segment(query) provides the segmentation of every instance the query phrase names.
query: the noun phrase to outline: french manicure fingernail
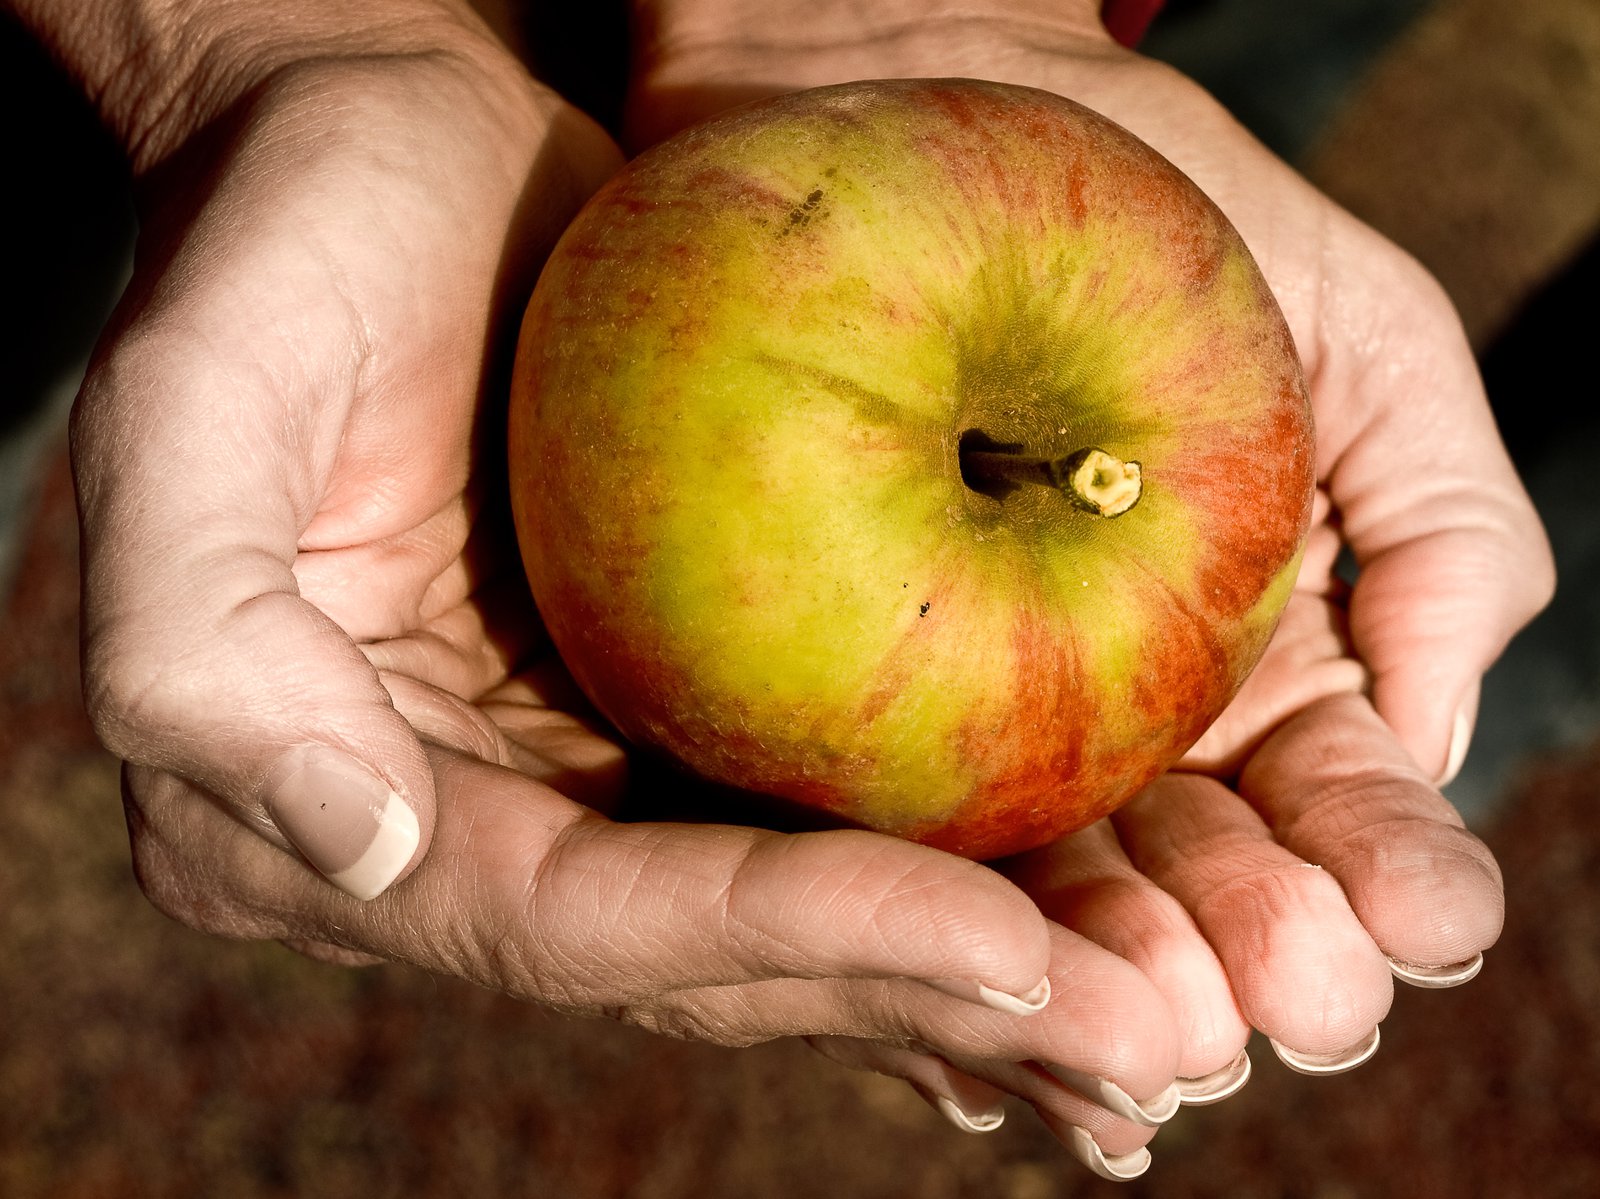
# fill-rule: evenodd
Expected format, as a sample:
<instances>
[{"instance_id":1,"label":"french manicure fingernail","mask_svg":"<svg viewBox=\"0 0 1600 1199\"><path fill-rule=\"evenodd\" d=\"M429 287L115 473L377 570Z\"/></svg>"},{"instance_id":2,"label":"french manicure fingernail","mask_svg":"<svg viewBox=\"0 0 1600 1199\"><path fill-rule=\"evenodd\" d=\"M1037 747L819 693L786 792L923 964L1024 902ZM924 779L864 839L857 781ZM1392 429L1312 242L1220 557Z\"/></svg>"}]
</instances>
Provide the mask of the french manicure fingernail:
<instances>
[{"instance_id":1,"label":"french manicure fingernail","mask_svg":"<svg viewBox=\"0 0 1600 1199\"><path fill-rule=\"evenodd\" d=\"M992 988L980 983L956 979L929 979L927 984L948 995L1013 1015L1029 1015L1041 1011L1049 1002L1052 989L1047 976L1031 990L1018 995Z\"/></svg>"},{"instance_id":2,"label":"french manicure fingernail","mask_svg":"<svg viewBox=\"0 0 1600 1199\"><path fill-rule=\"evenodd\" d=\"M1045 1069L1060 1082L1081 1096L1132 1122L1148 1127L1156 1127L1170 1119L1178 1109L1181 1097L1178 1085L1174 1082L1158 1095L1141 1103L1118 1085L1106 1079L1067 1067L1045 1064Z\"/></svg>"},{"instance_id":3,"label":"french manicure fingernail","mask_svg":"<svg viewBox=\"0 0 1600 1199\"><path fill-rule=\"evenodd\" d=\"M290 751L274 775L264 804L278 828L305 859L332 883L357 899L371 899L384 892L409 862L421 837L415 812L389 786L348 755L328 747L316 746Z\"/></svg>"},{"instance_id":4,"label":"french manicure fingernail","mask_svg":"<svg viewBox=\"0 0 1600 1199\"><path fill-rule=\"evenodd\" d=\"M1438 785L1442 787L1447 785L1457 777L1464 764L1470 745L1472 730L1472 720L1468 710L1468 705L1464 704L1456 713L1452 729L1452 734L1444 770L1438 780Z\"/></svg>"},{"instance_id":5,"label":"french manicure fingernail","mask_svg":"<svg viewBox=\"0 0 1600 1199\"><path fill-rule=\"evenodd\" d=\"M1181 1103L1190 1106L1202 1106L1218 1102L1234 1095L1248 1082L1252 1071L1251 1061L1246 1051L1242 1051L1233 1061L1218 1070L1205 1075L1191 1078L1179 1078L1177 1082Z\"/></svg>"},{"instance_id":6,"label":"french manicure fingernail","mask_svg":"<svg viewBox=\"0 0 1600 1199\"><path fill-rule=\"evenodd\" d=\"M1298 1072L1311 1075L1331 1075L1351 1070L1369 1060L1376 1052L1380 1039L1379 1029L1375 1026L1369 1035L1361 1041L1347 1049L1325 1054L1307 1053L1293 1050L1270 1038L1269 1042L1277 1055L1287 1066Z\"/></svg>"},{"instance_id":7,"label":"french manicure fingernail","mask_svg":"<svg viewBox=\"0 0 1600 1199\"><path fill-rule=\"evenodd\" d=\"M1004 1105L998 1104L991 1108L975 1112L968 1111L950 1097L943 1095L935 1095L935 1105L951 1124L968 1133L979 1134L995 1131L1003 1124L1005 1117Z\"/></svg>"},{"instance_id":8,"label":"french manicure fingernail","mask_svg":"<svg viewBox=\"0 0 1600 1199\"><path fill-rule=\"evenodd\" d=\"M1102 1178L1113 1181L1129 1180L1144 1174L1150 1167L1152 1159L1149 1149L1142 1147L1130 1153L1118 1156L1107 1156L1087 1130L1074 1126L1069 1131L1069 1150L1078 1161Z\"/></svg>"},{"instance_id":9,"label":"french manicure fingernail","mask_svg":"<svg viewBox=\"0 0 1600 1199\"><path fill-rule=\"evenodd\" d=\"M1465 961L1440 967L1430 967L1409 963L1393 958L1387 958L1392 974L1397 978L1413 986L1428 989L1443 989L1461 985L1476 977L1483 965L1483 957L1480 953Z\"/></svg>"}]
</instances>

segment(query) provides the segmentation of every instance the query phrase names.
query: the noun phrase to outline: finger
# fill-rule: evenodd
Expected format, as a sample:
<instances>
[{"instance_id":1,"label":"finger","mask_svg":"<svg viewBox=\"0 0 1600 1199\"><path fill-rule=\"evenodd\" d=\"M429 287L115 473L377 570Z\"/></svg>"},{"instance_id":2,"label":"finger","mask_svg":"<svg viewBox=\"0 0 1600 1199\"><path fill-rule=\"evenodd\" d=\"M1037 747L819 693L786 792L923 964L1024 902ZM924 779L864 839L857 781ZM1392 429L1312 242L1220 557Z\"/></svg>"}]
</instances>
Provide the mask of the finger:
<instances>
[{"instance_id":1,"label":"finger","mask_svg":"<svg viewBox=\"0 0 1600 1199\"><path fill-rule=\"evenodd\" d=\"M628 776L626 756L620 744L585 719L543 706L520 680L507 680L471 705L446 688L430 685L410 676L385 672L381 677L398 710L424 741L491 763L507 766L596 811L610 811L619 804Z\"/></svg>"},{"instance_id":2,"label":"finger","mask_svg":"<svg viewBox=\"0 0 1600 1199\"><path fill-rule=\"evenodd\" d=\"M821 1036L806 1038L814 1049L847 1068L904 1080L955 1128L965 1133L982 1134L996 1131L1005 1121L1004 1092L956 1069L937 1055L845 1037Z\"/></svg>"},{"instance_id":3,"label":"finger","mask_svg":"<svg viewBox=\"0 0 1600 1199\"><path fill-rule=\"evenodd\" d=\"M434 598L426 595L419 607L395 613L395 624L368 620L361 627L377 631L357 636L369 661L380 670L420 679L472 702L503 683L516 665L546 643L543 629L525 585L519 580L492 583L431 614ZM338 619L343 628L352 626L338 615L343 607L371 607L371 597L326 592L326 576L316 589L309 584L304 566L307 555L301 554L295 568L305 596ZM444 568L453 576L457 566Z\"/></svg>"},{"instance_id":4,"label":"finger","mask_svg":"<svg viewBox=\"0 0 1600 1199\"><path fill-rule=\"evenodd\" d=\"M905 1079L957 1127L967 1131L994 1131L1004 1119L1003 1095L1011 1094L1030 1104L1072 1156L1098 1176L1115 1182L1136 1177L1148 1170L1152 1158L1145 1146L1153 1135L1152 1127L1127 1121L1087 1101L1039 1067L1027 1062L963 1061L958 1065L929 1052L883 1045L857 1038L817 1037L807 1039L818 1051L848 1068Z\"/></svg>"},{"instance_id":5,"label":"finger","mask_svg":"<svg viewBox=\"0 0 1600 1199\"><path fill-rule=\"evenodd\" d=\"M1488 847L1466 830L1454 808L1421 773L1377 714L1358 696L1331 697L1288 722L1270 738L1243 772L1239 789L1269 823L1280 844L1304 860L1319 863L1337 880L1358 918L1401 978L1424 986L1466 980L1502 930L1504 905L1501 875Z\"/></svg>"},{"instance_id":6,"label":"finger","mask_svg":"<svg viewBox=\"0 0 1600 1199\"><path fill-rule=\"evenodd\" d=\"M1542 564L1515 560L1531 556L1525 552L1505 554L1512 542L1489 540L1472 531L1439 531L1411 544L1390 548L1364 563L1351 602L1351 630L1357 650L1373 671L1373 702L1433 780L1442 785L1452 780L1463 766L1470 744L1482 676L1499 656L1509 640L1547 600L1549 588L1533 580L1545 573ZM1513 594L1506 594L1505 578L1520 575Z\"/></svg>"},{"instance_id":7,"label":"finger","mask_svg":"<svg viewBox=\"0 0 1600 1199\"><path fill-rule=\"evenodd\" d=\"M1183 758L1180 768L1221 778L1235 775L1261 741L1282 721L1328 694L1367 691L1371 685L1367 670L1348 647L1344 609L1313 596L1298 594L1292 596L1278 623L1269 651L1247 678L1234 699Z\"/></svg>"},{"instance_id":8,"label":"finger","mask_svg":"<svg viewBox=\"0 0 1600 1199\"><path fill-rule=\"evenodd\" d=\"M1239 1010L1220 960L1180 903L1137 870L1122 847L1110 822L1104 821L1016 861L1007 874L1033 898L1047 916L1135 965L1155 984L1175 1017L1181 1037L1179 1090L1186 1104L1213 1103L1234 1093L1248 1080L1250 1065L1245 1049L1251 1028Z\"/></svg>"},{"instance_id":9,"label":"finger","mask_svg":"<svg viewBox=\"0 0 1600 1199\"><path fill-rule=\"evenodd\" d=\"M868 833L842 832L789 836L726 826L620 825L588 818L568 825L542 856L532 911L532 937L548 959L576 961L594 941L627 943L630 953L561 982L572 1001L602 993L650 996L674 989L726 986L775 978L912 978L996 1010L1023 1011L1031 994L1045 993L1049 950L1044 920L1022 894L981 866ZM617 908L616 880L626 880L626 905Z\"/></svg>"},{"instance_id":10,"label":"finger","mask_svg":"<svg viewBox=\"0 0 1600 1199\"><path fill-rule=\"evenodd\" d=\"M1014 996L1038 989L1052 962L1050 928L1025 895L992 871L973 863L878 835L851 831L790 836L727 826L615 825L513 771L442 750L433 752L442 802L429 864L376 905L353 904L281 854L239 842L205 805L183 804L170 786L158 788L141 805L159 814L174 875L203 828L218 840L203 869L213 882L222 866L238 880L229 890L238 911L273 914L252 935L319 939L410 961L558 1005L588 1008L647 1002L670 992L783 978L912 979L942 1003L950 991L963 992L979 1012L1017 1007Z\"/></svg>"},{"instance_id":11,"label":"finger","mask_svg":"<svg viewBox=\"0 0 1600 1199\"><path fill-rule=\"evenodd\" d=\"M565 797L601 812L617 807L628 778L626 754L620 744L585 719L529 702L526 690L514 680L488 692L478 703L468 703L452 692L408 676L384 673L381 677L397 709L424 741L488 763L506 766L561 793Z\"/></svg>"},{"instance_id":12,"label":"finger","mask_svg":"<svg viewBox=\"0 0 1600 1199\"><path fill-rule=\"evenodd\" d=\"M1351 909L1333 875L1306 862L1276 842L1271 830L1247 803L1212 778L1173 773L1149 786L1113 818L1120 838L1136 868L1182 903L1221 960L1244 1018L1271 1039L1282 1058L1301 1069L1343 1069L1364 1059L1393 996L1387 963Z\"/></svg>"},{"instance_id":13,"label":"finger","mask_svg":"<svg viewBox=\"0 0 1600 1199\"><path fill-rule=\"evenodd\" d=\"M1337 345L1361 347L1355 360L1328 364L1319 372L1319 395L1339 394L1343 402L1317 404L1320 449L1330 468L1329 486L1360 569L1350 604L1351 632L1358 652L1373 670L1375 706L1431 778L1443 779L1459 764L1470 736L1477 682L1511 637L1550 599L1554 578L1550 549L1540 522L1503 448L1458 320L1437 285L1390 247L1363 243L1348 255L1377 279L1358 290L1367 298L1375 285L1388 290L1385 304L1331 309L1329 338Z\"/></svg>"}]
</instances>

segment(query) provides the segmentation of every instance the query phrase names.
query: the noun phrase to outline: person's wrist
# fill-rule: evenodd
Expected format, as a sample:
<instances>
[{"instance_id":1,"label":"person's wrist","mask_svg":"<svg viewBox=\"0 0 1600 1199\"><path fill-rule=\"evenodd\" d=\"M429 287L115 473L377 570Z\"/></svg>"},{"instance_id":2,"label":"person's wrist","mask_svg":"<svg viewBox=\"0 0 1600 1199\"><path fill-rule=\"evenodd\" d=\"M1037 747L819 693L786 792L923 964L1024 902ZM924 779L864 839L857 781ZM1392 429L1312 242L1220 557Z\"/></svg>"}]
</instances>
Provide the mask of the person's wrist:
<instances>
[{"instance_id":1,"label":"person's wrist","mask_svg":"<svg viewBox=\"0 0 1600 1199\"><path fill-rule=\"evenodd\" d=\"M848 0L777 0L631 0L636 52L647 58L710 47L736 45L750 49L783 47L796 51L834 46L884 47L909 38L964 29L976 31L1001 28L1016 34L1103 38L1106 32L1100 21L1100 0L876 0L868 5Z\"/></svg>"},{"instance_id":2,"label":"person's wrist","mask_svg":"<svg viewBox=\"0 0 1600 1199\"><path fill-rule=\"evenodd\" d=\"M880 34L914 24L997 20L1044 27L1097 27L1102 0L877 0L864 4L854 0L818 0L808 3L785 0L631 0L634 17L684 32L717 35L767 36L779 31L808 32L813 36L842 37L870 33Z\"/></svg>"},{"instance_id":3,"label":"person's wrist","mask_svg":"<svg viewBox=\"0 0 1600 1199\"><path fill-rule=\"evenodd\" d=\"M4 0L87 94L138 174L163 159L192 134L282 70L297 63L446 52L493 72L514 61L463 0L360 0L332 5L318 0L34 0Z\"/></svg>"},{"instance_id":4,"label":"person's wrist","mask_svg":"<svg viewBox=\"0 0 1600 1199\"><path fill-rule=\"evenodd\" d=\"M957 75L1003 79L1018 55L1043 49L1093 57L1117 49L1099 18L1099 0L881 0L866 4L840 0L776 0L632 0L634 58L626 123L629 139L637 149L721 108L762 94L864 78Z\"/></svg>"}]
</instances>

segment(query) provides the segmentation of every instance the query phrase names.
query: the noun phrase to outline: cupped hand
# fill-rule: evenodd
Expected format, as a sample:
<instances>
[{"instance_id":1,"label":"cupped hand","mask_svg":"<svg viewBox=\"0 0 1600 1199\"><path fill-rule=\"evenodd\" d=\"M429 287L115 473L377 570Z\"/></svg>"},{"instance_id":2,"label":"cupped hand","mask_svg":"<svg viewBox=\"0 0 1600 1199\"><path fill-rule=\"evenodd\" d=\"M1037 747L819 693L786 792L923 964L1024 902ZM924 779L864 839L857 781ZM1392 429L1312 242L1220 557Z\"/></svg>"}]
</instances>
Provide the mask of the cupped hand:
<instances>
[{"instance_id":1,"label":"cupped hand","mask_svg":"<svg viewBox=\"0 0 1600 1199\"><path fill-rule=\"evenodd\" d=\"M83 525L85 688L90 712L104 741L124 759L193 781L265 836L288 845L353 894L380 892L423 852L434 815L433 780L422 744L396 709L362 646L427 633L455 651L453 686L468 691L504 664L461 606L484 574L467 537L485 497L483 466L493 458L491 393L497 340L533 269L568 217L619 159L604 133L494 54L485 37L423 55L378 54L357 46L284 64L194 120L164 148L142 144L138 189L142 226L133 280L96 354L73 415L73 457Z\"/></svg>"},{"instance_id":2,"label":"cupped hand","mask_svg":"<svg viewBox=\"0 0 1600 1199\"><path fill-rule=\"evenodd\" d=\"M588 724L532 619L503 514L496 352L541 252L618 155L594 126L481 49L421 54L327 54L277 67L165 146L142 147L144 227L135 279L87 379L74 417L74 460L83 513L86 696L101 736L126 761L125 794L138 879L156 905L192 926L232 936L280 938L324 959L408 961L574 1012L609 1015L668 1033L739 1045L787 1034L834 1035L920 1056L1040 1062L1029 1084L1076 1124L1142 1127L1171 1108L1178 1039L1164 1000L1137 969L1045 920L1018 888L986 868L868 833L778 835L717 826L615 823L603 816L627 778L620 750Z\"/></svg>"},{"instance_id":3,"label":"cupped hand","mask_svg":"<svg viewBox=\"0 0 1600 1199\"><path fill-rule=\"evenodd\" d=\"M1044 5L1018 0L916 14L903 4L778 6L760 14L689 0L651 2L629 106L631 135L641 146L733 103L800 87L871 77L970 76L1049 89L1111 116L1152 144L1195 179L1243 233L1284 311L1304 363L1316 417L1319 496L1300 583L1264 661L1223 717L1180 765L1111 820L1016 863L1014 874L1050 915L1140 965L1165 993L1186 1035L1180 1070L1197 1100L1223 1093L1238 1080L1248 1029L1263 1029L1289 1063L1316 1073L1364 1061L1392 997L1391 973L1425 986L1465 979L1499 932L1503 904L1496 864L1439 792L1466 752L1483 672L1550 595L1554 574L1544 532L1500 443L1471 354L1447 298L1412 260L1322 196L1250 137L1191 80L1113 44L1095 20L1095 5ZM855 1062L916 1078L905 1061L855 1047ZM1355 566L1354 585L1344 582L1341 555Z\"/></svg>"}]
</instances>

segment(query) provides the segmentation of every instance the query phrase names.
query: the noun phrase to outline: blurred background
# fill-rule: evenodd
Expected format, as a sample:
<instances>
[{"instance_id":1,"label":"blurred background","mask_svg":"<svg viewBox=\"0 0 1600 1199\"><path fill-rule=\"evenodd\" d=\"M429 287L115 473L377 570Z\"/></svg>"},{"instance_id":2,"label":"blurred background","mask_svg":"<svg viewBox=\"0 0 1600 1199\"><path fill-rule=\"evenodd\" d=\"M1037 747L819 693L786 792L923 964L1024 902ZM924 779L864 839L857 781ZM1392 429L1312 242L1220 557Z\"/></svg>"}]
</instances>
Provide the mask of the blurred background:
<instances>
[{"instance_id":1,"label":"blurred background","mask_svg":"<svg viewBox=\"0 0 1600 1199\"><path fill-rule=\"evenodd\" d=\"M607 1024L569 1020L400 967L351 972L312 964L277 946L219 942L170 923L141 898L128 868L114 762L96 746L78 705L75 526L64 444L66 414L91 344L126 275L134 226L123 171L88 114L16 30L0 18L0 88L7 119L6 323L0 433L0 1197L496 1196L627 1197L813 1196L1035 1199L1106 1194L1173 1197L1596 1196L1600 1191L1600 853L1594 808L1600 765L1600 531L1600 396L1592 366L1600 208L1600 5L1593 0L1171 0L1144 48L1191 73L1319 186L1418 256L1450 290L1477 350L1502 432L1551 531L1562 577L1558 597L1489 676L1472 755L1451 794L1503 863L1509 896L1508 930L1477 981L1455 992L1399 992L1379 1056L1354 1074L1318 1081L1290 1074L1258 1046L1254 1081L1227 1105L1184 1112L1159 1135L1152 1172L1118 1188L1089 1177L1022 1111L988 1138L956 1134L899 1083L843 1072L790 1043L737 1052L664 1041ZM601 0L576 15L537 5L560 62L593 67L569 87L597 107L622 64L592 49L621 26L616 4Z\"/></svg>"}]
</instances>

